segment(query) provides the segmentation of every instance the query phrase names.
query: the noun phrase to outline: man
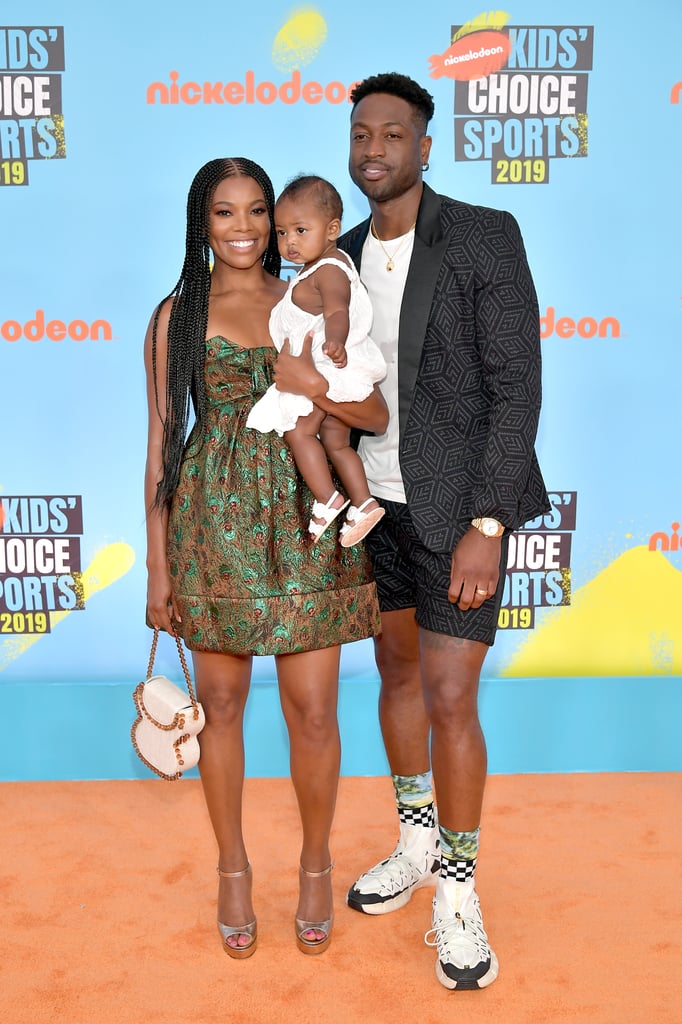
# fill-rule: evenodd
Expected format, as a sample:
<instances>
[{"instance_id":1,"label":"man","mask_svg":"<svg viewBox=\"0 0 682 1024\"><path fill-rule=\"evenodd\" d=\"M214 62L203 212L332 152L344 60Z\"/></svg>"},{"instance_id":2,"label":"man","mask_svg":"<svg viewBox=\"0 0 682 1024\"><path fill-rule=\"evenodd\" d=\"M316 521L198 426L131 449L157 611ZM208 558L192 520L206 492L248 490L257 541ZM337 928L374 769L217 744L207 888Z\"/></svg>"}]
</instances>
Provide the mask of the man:
<instances>
[{"instance_id":1,"label":"man","mask_svg":"<svg viewBox=\"0 0 682 1024\"><path fill-rule=\"evenodd\" d=\"M479 678L485 654L494 640L502 594L509 533L550 507L534 450L541 395L539 316L536 296L518 226L510 214L438 196L422 182L432 144L426 129L435 109L430 94L408 77L393 73L366 78L352 93L349 175L368 200L372 217L348 232L338 243L354 258L375 308L372 335L387 360L388 372L381 388L392 416L386 434L362 437L359 448L373 493L387 513L368 538L382 607L382 633L375 646L381 681L379 717L396 795L400 834L394 853L359 878L346 897L350 907L367 914L384 914L406 905L416 888L436 884L428 943L437 947L436 977L449 989L484 988L496 979L499 963L487 940L475 887L475 870L487 760L477 707Z\"/></svg>"}]
</instances>

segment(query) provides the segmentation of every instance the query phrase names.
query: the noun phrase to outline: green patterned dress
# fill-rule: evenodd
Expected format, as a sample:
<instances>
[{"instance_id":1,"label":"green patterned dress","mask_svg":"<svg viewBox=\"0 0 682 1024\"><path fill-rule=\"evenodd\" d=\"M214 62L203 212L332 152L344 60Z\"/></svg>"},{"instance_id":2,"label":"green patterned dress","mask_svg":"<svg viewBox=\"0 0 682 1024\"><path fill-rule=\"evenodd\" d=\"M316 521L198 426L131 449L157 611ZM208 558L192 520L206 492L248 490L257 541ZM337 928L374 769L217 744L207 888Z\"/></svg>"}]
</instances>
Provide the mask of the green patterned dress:
<instances>
[{"instance_id":1,"label":"green patterned dress","mask_svg":"<svg viewBox=\"0 0 682 1024\"><path fill-rule=\"evenodd\" d=\"M312 497L298 473L286 442L275 433L262 433L245 427L249 410L272 382L272 369L277 353L273 347L243 349L221 336L207 340L206 370L207 420L203 440L194 429L188 440L178 485L170 512L167 549L174 594L183 620L178 629L190 650L262 655L298 652L323 648L375 635L379 630L379 610L369 560L362 545L347 549L340 546L336 522L314 546L307 531Z\"/></svg>"}]
</instances>

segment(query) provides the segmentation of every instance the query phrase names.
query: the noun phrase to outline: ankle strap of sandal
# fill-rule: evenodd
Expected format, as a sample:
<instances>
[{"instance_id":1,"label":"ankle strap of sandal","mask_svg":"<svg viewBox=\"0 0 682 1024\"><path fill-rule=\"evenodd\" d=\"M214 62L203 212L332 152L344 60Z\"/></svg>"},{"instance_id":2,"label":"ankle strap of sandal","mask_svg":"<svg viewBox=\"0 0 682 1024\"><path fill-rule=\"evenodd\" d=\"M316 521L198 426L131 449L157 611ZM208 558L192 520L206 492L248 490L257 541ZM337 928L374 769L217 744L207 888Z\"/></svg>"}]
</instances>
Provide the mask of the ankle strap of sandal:
<instances>
[{"instance_id":1,"label":"ankle strap of sandal","mask_svg":"<svg viewBox=\"0 0 682 1024\"><path fill-rule=\"evenodd\" d=\"M224 871L218 866L216 870L220 877L225 878L237 878L246 876L250 872L251 868L250 863L247 863L247 867L241 871L233 872L228 872Z\"/></svg>"},{"instance_id":2,"label":"ankle strap of sandal","mask_svg":"<svg viewBox=\"0 0 682 1024\"><path fill-rule=\"evenodd\" d=\"M328 867L320 871L310 871L304 868L302 864L299 864L300 869L303 873L309 877L321 877L326 875L330 873L335 865L333 860Z\"/></svg>"}]
</instances>

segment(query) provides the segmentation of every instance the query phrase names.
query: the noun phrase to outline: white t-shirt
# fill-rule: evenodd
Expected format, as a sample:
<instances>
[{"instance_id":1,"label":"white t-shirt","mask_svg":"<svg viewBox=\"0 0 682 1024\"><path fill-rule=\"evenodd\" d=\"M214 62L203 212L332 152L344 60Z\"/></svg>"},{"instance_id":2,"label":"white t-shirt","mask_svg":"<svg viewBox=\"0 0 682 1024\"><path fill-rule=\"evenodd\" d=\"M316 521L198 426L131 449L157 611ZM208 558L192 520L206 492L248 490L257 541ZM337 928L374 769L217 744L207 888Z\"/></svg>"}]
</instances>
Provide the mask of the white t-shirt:
<instances>
[{"instance_id":1,"label":"white t-shirt","mask_svg":"<svg viewBox=\"0 0 682 1024\"><path fill-rule=\"evenodd\" d=\"M414 242L414 228L406 234L384 243L384 249L370 229L363 247L360 276L367 289L373 308L372 338L379 347L387 365L386 377L379 385L389 411L389 424L386 432L380 436L362 435L358 450L363 462L368 481L370 492L378 498L405 503L406 496L399 464L398 377L398 341L400 312L406 279ZM393 264L392 272L386 269L390 257Z\"/></svg>"}]
</instances>

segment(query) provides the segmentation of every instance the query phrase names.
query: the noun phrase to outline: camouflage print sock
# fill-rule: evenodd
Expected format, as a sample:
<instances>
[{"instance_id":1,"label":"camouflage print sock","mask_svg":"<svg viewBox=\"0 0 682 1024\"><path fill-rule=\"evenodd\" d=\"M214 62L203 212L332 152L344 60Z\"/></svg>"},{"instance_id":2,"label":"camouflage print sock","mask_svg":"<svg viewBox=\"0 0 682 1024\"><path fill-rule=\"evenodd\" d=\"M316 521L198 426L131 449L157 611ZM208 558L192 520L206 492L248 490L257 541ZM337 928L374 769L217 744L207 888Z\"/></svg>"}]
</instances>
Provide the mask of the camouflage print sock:
<instances>
[{"instance_id":1,"label":"camouflage print sock","mask_svg":"<svg viewBox=\"0 0 682 1024\"><path fill-rule=\"evenodd\" d=\"M479 836L480 828L465 832L459 832L451 830L439 825L441 856L441 877L453 879L464 882L474 877L479 843Z\"/></svg>"},{"instance_id":2,"label":"camouflage print sock","mask_svg":"<svg viewBox=\"0 0 682 1024\"><path fill-rule=\"evenodd\" d=\"M421 774L408 776L392 775L399 818L403 824L413 824L428 827L434 827L436 823L435 818L435 811L433 801L432 775L429 771Z\"/></svg>"}]
</instances>

